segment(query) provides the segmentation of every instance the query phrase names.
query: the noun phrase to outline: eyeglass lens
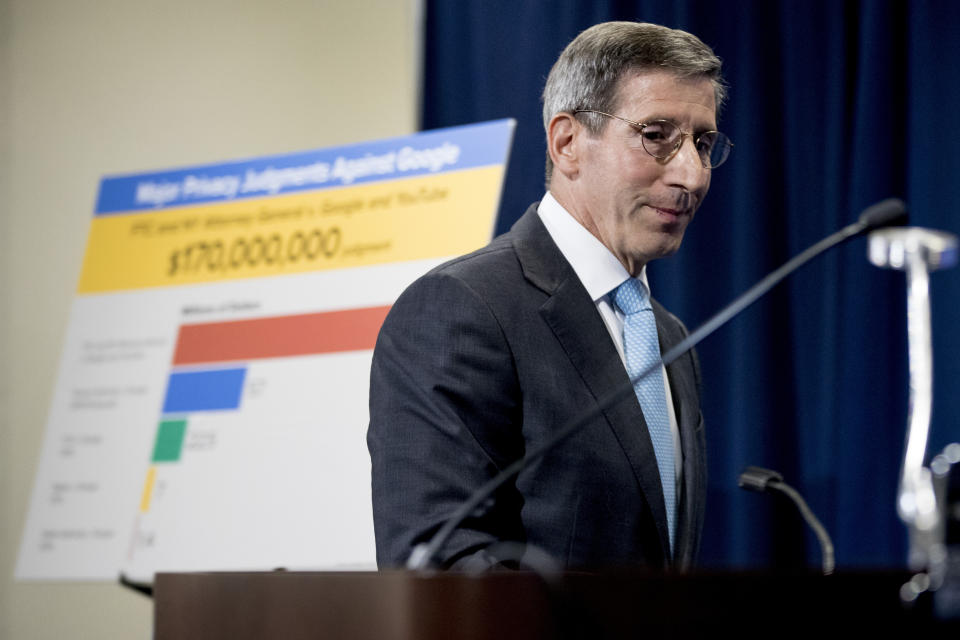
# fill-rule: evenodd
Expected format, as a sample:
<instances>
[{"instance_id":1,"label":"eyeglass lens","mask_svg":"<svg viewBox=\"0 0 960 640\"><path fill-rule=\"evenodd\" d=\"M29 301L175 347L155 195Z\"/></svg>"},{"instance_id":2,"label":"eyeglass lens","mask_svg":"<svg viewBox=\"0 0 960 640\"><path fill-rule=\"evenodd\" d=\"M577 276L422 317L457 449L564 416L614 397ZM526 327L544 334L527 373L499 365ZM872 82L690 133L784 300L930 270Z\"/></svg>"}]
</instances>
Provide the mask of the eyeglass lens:
<instances>
[{"instance_id":1,"label":"eyeglass lens","mask_svg":"<svg viewBox=\"0 0 960 640\"><path fill-rule=\"evenodd\" d=\"M681 130L674 124L668 121L661 120L648 123L644 126L641 139L645 150L654 157L661 158L667 158L675 152L682 142L683 135ZM715 168L724 162L729 154L731 144L726 135L716 131L708 131L694 137L696 147L701 160L705 167Z\"/></svg>"}]
</instances>

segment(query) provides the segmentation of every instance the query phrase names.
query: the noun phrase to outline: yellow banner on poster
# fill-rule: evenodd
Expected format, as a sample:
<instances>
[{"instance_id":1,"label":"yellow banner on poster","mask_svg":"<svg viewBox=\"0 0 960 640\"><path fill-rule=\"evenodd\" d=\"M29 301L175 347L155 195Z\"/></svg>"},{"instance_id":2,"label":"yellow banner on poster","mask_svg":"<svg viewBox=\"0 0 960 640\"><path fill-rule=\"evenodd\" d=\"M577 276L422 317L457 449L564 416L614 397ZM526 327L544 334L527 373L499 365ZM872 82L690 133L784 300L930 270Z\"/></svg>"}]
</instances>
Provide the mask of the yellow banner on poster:
<instances>
[{"instance_id":1,"label":"yellow banner on poster","mask_svg":"<svg viewBox=\"0 0 960 640\"><path fill-rule=\"evenodd\" d=\"M456 255L476 249L489 241L493 223L490 211L495 211L505 167L497 165L439 174L338 188L203 205L98 217L92 222L77 292L83 294L241 279Z\"/></svg>"}]
</instances>

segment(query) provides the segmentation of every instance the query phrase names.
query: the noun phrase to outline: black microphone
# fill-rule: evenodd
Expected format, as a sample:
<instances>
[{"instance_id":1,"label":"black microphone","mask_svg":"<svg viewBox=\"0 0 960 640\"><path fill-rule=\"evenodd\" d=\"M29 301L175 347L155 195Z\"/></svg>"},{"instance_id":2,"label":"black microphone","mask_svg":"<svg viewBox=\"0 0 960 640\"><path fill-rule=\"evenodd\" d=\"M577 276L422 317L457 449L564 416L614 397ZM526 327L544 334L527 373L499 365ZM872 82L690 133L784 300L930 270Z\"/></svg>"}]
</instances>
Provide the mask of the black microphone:
<instances>
[{"instance_id":1,"label":"black microphone","mask_svg":"<svg viewBox=\"0 0 960 640\"><path fill-rule=\"evenodd\" d=\"M906 224L908 217L907 209L905 204L902 200L894 198L890 198L870 206L862 212L858 219L858 223L865 225L864 232L883 227L892 226L898 226Z\"/></svg>"},{"instance_id":2,"label":"black microphone","mask_svg":"<svg viewBox=\"0 0 960 640\"><path fill-rule=\"evenodd\" d=\"M888 199L870 206L862 212L858 220L818 242L796 256L749 289L667 352L659 361L653 363L630 380L630 384L615 389L602 398L592 407L577 415L555 433L554 437L529 451L524 457L515 461L485 483L449 517L429 542L416 545L407 561L407 569L426 569L460 523L477 509L498 488L516 475L526 466L536 461L570 435L598 416L607 408L634 394L633 385L660 367L669 365L723 325L789 275L818 255L835 246L862 234L880 227L905 223L908 207L899 199Z\"/></svg>"},{"instance_id":3,"label":"black microphone","mask_svg":"<svg viewBox=\"0 0 960 640\"><path fill-rule=\"evenodd\" d=\"M785 483L781 475L775 471L749 465L740 475L738 479L738 484L741 488L762 493L769 491L775 491L787 496L795 505L806 522L814 532L821 546L822 558L822 570L824 575L829 575L833 573L835 565L834 560L834 548L829 535L825 528L812 512L804 499L797 491Z\"/></svg>"}]
</instances>

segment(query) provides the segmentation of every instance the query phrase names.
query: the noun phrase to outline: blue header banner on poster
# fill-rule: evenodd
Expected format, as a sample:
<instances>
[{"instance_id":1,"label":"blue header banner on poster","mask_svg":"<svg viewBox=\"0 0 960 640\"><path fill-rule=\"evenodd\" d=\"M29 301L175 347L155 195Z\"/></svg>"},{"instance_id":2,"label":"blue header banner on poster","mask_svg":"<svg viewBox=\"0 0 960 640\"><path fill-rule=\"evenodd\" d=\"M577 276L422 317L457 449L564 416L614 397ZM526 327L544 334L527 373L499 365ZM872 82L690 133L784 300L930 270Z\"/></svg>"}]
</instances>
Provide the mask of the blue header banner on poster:
<instances>
[{"instance_id":1,"label":"blue header banner on poster","mask_svg":"<svg viewBox=\"0 0 960 640\"><path fill-rule=\"evenodd\" d=\"M95 211L96 216L267 196L467 169L503 163L503 149L508 145L515 123L511 118L479 124L428 131L409 136L352 145L168 171L109 177L102 180Z\"/></svg>"}]
</instances>

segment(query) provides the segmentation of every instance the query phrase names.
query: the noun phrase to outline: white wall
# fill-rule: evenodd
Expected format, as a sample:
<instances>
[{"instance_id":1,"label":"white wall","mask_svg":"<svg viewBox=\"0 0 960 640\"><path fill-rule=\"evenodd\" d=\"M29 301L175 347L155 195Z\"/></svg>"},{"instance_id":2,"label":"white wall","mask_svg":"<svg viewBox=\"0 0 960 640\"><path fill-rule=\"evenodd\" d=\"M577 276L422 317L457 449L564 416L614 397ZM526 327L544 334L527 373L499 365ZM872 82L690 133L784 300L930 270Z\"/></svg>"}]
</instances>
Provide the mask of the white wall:
<instances>
[{"instance_id":1,"label":"white wall","mask_svg":"<svg viewBox=\"0 0 960 640\"><path fill-rule=\"evenodd\" d=\"M68 313L76 283L99 179L103 174L158 169L313 148L411 133L416 125L419 0L0 0L0 379L0 639L43 638L150 638L152 608L149 600L111 584L16 583L12 577Z\"/></svg>"}]
</instances>

